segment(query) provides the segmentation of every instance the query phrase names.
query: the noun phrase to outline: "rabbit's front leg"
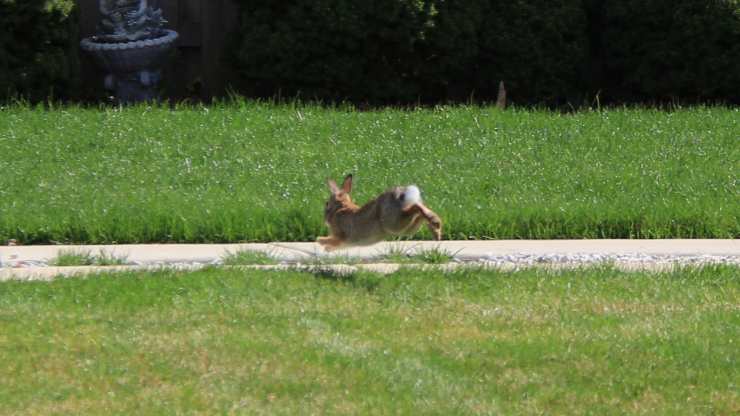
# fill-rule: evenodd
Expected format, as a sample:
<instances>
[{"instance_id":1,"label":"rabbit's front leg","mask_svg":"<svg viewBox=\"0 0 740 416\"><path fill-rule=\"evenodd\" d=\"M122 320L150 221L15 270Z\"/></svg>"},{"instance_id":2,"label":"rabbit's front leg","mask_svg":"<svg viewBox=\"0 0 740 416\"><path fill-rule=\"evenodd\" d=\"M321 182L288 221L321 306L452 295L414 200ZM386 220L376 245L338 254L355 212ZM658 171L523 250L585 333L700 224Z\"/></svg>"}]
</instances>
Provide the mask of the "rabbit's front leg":
<instances>
[{"instance_id":1,"label":"rabbit's front leg","mask_svg":"<svg viewBox=\"0 0 740 416\"><path fill-rule=\"evenodd\" d=\"M342 241L338 239L333 236L329 236L325 237L319 237L317 240L318 243L323 246L326 251L332 251L338 249L342 242Z\"/></svg>"}]
</instances>

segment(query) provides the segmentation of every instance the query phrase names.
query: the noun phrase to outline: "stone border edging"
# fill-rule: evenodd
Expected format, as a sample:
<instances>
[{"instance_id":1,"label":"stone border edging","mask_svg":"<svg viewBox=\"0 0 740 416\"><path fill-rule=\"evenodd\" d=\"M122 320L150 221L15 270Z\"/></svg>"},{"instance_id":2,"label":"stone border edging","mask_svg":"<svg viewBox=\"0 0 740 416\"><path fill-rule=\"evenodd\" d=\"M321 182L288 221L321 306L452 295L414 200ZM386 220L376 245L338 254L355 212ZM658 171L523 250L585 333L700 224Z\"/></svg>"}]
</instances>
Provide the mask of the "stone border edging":
<instances>
[{"instance_id":1,"label":"stone border edging","mask_svg":"<svg viewBox=\"0 0 740 416\"><path fill-rule=\"evenodd\" d=\"M391 274L403 269L438 270L449 272L465 270L491 270L512 271L533 268L547 269L552 271L565 270L573 270L592 267L607 266L623 271L637 271L656 272L669 271L686 265L678 263L624 262L584 263L545 263L530 265L519 265L514 263L498 264L487 262L477 263L448 263L444 264L396 263L331 264L318 265L312 264L245 265L241 266L218 266L225 269L253 270L294 271L341 276L347 276L357 272L370 272L386 275ZM198 265L160 266L79 266L57 267L15 268L0 268L0 282L9 281L52 281L59 278L87 277L104 274L135 272L180 271L197 271L210 266L200 264ZM697 267L706 266L713 263L699 263Z\"/></svg>"}]
</instances>

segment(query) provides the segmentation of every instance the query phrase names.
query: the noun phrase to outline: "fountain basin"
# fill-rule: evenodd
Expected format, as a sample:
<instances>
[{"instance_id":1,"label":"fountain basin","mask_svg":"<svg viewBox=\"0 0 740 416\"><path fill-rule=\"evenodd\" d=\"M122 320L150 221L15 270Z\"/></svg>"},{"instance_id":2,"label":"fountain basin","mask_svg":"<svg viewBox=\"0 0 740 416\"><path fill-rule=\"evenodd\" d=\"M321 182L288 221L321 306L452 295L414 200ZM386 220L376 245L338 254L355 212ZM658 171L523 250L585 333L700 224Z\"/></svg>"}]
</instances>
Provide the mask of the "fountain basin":
<instances>
[{"instance_id":1,"label":"fountain basin","mask_svg":"<svg viewBox=\"0 0 740 416\"><path fill-rule=\"evenodd\" d=\"M172 30L164 29L163 35L156 38L125 42L105 42L94 36L83 39L80 43L81 49L91 55L98 65L108 73L105 80L106 88L115 90L117 99L122 102L134 102L151 100L157 98L154 88L161 77L160 69L164 64L178 37L178 33Z\"/></svg>"},{"instance_id":2,"label":"fountain basin","mask_svg":"<svg viewBox=\"0 0 740 416\"><path fill-rule=\"evenodd\" d=\"M178 33L172 30L164 29L165 34L157 38L128 42L98 42L94 36L83 39L80 44L83 50L90 53L100 66L112 73L125 73L134 72L144 69L153 69L162 65L178 37Z\"/></svg>"}]
</instances>

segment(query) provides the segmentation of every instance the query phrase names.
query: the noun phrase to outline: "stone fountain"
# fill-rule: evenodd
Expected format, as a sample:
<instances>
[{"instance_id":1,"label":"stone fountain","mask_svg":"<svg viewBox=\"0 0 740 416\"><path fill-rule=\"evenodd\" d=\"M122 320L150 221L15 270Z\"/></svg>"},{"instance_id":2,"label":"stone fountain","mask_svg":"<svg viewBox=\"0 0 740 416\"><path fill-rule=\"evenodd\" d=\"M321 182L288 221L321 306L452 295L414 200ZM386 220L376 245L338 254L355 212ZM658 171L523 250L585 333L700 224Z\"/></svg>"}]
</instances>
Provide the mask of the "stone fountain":
<instances>
[{"instance_id":1,"label":"stone fountain","mask_svg":"<svg viewBox=\"0 0 740 416\"><path fill-rule=\"evenodd\" d=\"M161 69L174 45L179 33L162 27L167 21L163 19L161 9L155 9L149 5L147 0L99 0L99 10L103 17L97 35L82 39L80 44L82 49L93 56L94 60L108 73L105 77L105 88L114 92L116 99L119 103L129 103L154 100L158 97L157 85L161 79Z\"/></svg>"}]
</instances>

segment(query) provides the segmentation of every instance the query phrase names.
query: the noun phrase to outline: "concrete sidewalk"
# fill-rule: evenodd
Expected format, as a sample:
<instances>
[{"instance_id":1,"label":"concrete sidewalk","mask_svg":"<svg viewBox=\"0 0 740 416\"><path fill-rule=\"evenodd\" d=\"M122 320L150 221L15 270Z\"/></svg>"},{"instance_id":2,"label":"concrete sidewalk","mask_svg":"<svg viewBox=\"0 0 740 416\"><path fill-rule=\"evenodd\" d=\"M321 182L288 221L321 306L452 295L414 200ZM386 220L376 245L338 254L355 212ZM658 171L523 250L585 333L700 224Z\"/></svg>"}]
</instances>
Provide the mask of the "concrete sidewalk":
<instances>
[{"instance_id":1,"label":"concrete sidewalk","mask_svg":"<svg viewBox=\"0 0 740 416\"><path fill-rule=\"evenodd\" d=\"M224 255L242 250L266 252L281 262L301 262L339 256L344 256L366 261L374 259L393 250L411 254L436 248L451 254L457 259L465 261L517 255L542 256L592 255L599 256L699 256L740 257L740 240L704 240L673 239L669 240L505 240L483 241L422 241L384 242L372 246L351 248L328 253L315 243L223 244L168 244L110 245L0 246L0 266L8 267L16 264L43 265L63 251L99 253L125 258L128 263L143 265L162 263L217 263Z\"/></svg>"},{"instance_id":2,"label":"concrete sidewalk","mask_svg":"<svg viewBox=\"0 0 740 416\"><path fill-rule=\"evenodd\" d=\"M683 265L702 265L720 263L740 265L740 240L525 240L501 241L447 241L439 242L423 241L387 242L367 247L359 247L327 253L314 243L228 244L179 245L175 244L76 246L0 246L0 281L15 280L52 280L57 277L67 277L119 271L171 269L194 270L210 265L221 265L223 256L243 250L257 251L269 254L279 264L263 266L235 266L256 269L298 269L313 272L351 273L362 269L380 273L391 273L402 267L455 269L462 267L487 267L507 270L526 267L571 268L607 262L622 270L664 270ZM88 266L54 267L49 264L61 252L100 254L125 260L125 266ZM433 249L441 250L453 256L453 261L443 265L382 263L384 254L392 252L411 255Z\"/></svg>"}]
</instances>

